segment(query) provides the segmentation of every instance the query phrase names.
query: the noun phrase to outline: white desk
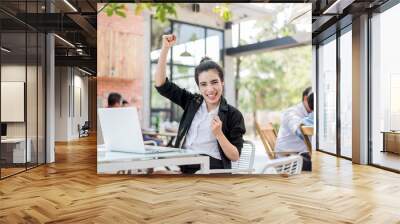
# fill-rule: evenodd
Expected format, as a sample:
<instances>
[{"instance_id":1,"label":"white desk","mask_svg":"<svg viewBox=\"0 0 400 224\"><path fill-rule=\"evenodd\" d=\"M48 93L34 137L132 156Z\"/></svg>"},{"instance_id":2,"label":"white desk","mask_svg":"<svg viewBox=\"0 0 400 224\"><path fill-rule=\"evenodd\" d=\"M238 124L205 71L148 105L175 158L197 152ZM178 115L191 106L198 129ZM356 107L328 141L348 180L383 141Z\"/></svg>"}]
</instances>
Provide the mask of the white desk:
<instances>
[{"instance_id":1,"label":"white desk","mask_svg":"<svg viewBox=\"0 0 400 224\"><path fill-rule=\"evenodd\" d=\"M26 154L25 153L25 138L4 138L6 139L1 139L1 144L8 145L14 145L12 154L13 158L12 163L25 163L25 159L26 161L27 162L31 162L31 139L27 137L27 141Z\"/></svg>"},{"instance_id":2,"label":"white desk","mask_svg":"<svg viewBox=\"0 0 400 224\"><path fill-rule=\"evenodd\" d=\"M114 174L118 171L122 170L139 169L153 168L167 166L176 166L181 165L200 164L200 172L203 174L209 174L209 157L200 155L198 153L188 150L184 150L177 152L172 152L145 154L131 153L119 152L115 152L107 151L104 147L99 145L97 155L97 172L100 174Z\"/></svg>"}]
</instances>

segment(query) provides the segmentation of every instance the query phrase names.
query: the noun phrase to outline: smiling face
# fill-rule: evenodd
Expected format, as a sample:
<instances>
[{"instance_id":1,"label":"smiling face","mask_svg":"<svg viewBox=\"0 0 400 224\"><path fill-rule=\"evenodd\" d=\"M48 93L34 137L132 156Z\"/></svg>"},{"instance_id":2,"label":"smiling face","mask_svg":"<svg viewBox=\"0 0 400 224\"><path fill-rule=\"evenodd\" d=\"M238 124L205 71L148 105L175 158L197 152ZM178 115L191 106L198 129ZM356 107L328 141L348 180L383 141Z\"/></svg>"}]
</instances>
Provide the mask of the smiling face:
<instances>
[{"instance_id":1,"label":"smiling face","mask_svg":"<svg viewBox=\"0 0 400 224\"><path fill-rule=\"evenodd\" d=\"M210 70L204 71L199 74L198 78L199 88L200 92L204 98L209 109L212 109L218 105L223 92L223 87L224 83L220 78L216 69L210 69Z\"/></svg>"}]
</instances>

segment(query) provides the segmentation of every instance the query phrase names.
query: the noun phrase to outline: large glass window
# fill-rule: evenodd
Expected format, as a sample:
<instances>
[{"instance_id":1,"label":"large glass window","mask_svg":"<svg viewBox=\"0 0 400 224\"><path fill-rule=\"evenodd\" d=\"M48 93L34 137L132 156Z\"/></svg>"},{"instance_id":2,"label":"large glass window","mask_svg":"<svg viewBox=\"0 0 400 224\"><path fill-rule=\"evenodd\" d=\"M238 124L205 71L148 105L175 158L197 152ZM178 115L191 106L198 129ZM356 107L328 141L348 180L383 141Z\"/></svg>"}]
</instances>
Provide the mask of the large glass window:
<instances>
[{"instance_id":1,"label":"large glass window","mask_svg":"<svg viewBox=\"0 0 400 224\"><path fill-rule=\"evenodd\" d=\"M400 38L400 34L395 27L398 27L398 21L400 21L400 5L397 5L380 14L374 15L371 20L372 30L372 47L371 51L372 63L371 62L372 69L371 86L372 90L371 101L371 119L372 123L371 127L372 147L372 164L379 165L400 171L400 105L398 97L400 94L400 64L398 58L398 52L400 52L400 46L398 42Z\"/></svg>"},{"instance_id":2,"label":"large glass window","mask_svg":"<svg viewBox=\"0 0 400 224\"><path fill-rule=\"evenodd\" d=\"M340 141L341 145L340 148L341 156L352 158L352 37L351 26L345 29L340 37L340 123Z\"/></svg>"},{"instance_id":3,"label":"large glass window","mask_svg":"<svg viewBox=\"0 0 400 224\"><path fill-rule=\"evenodd\" d=\"M2 166L1 170L2 178L25 170L25 163L31 161L30 141L26 142L26 120L25 116L26 108L25 104L26 82L26 76L27 72L26 61L27 54L26 49L26 32L14 33L3 33L1 35L1 43L2 49L8 49L1 52L1 100L1 122L2 126L1 155Z\"/></svg>"},{"instance_id":4,"label":"large glass window","mask_svg":"<svg viewBox=\"0 0 400 224\"><path fill-rule=\"evenodd\" d=\"M206 27L174 21L168 21L164 24L152 19L151 52L151 72L152 76L151 87L151 126L155 126L156 122L171 121L175 121L179 122L183 111L179 106L173 104L157 93L154 87L154 76L156 69L161 47L161 36L166 33L174 33L177 37L177 42L172 48L167 58L167 65L166 72L168 78L179 86L193 92L198 92L198 88L194 79L194 70L204 56L207 56L223 65L223 31Z\"/></svg>"},{"instance_id":5,"label":"large glass window","mask_svg":"<svg viewBox=\"0 0 400 224\"><path fill-rule=\"evenodd\" d=\"M197 26L173 22L173 32L176 36L177 40L176 44L172 47L172 60L174 64L180 64L184 65L195 66L201 59L206 54L205 49L205 28Z\"/></svg>"},{"instance_id":6,"label":"large glass window","mask_svg":"<svg viewBox=\"0 0 400 224\"><path fill-rule=\"evenodd\" d=\"M219 31L220 30L207 29L206 48L206 55L215 61L222 65L223 63L222 58L223 60L223 51L224 47L223 36L223 32Z\"/></svg>"},{"instance_id":7,"label":"large glass window","mask_svg":"<svg viewBox=\"0 0 400 224\"><path fill-rule=\"evenodd\" d=\"M236 47L240 45L253 44L259 42L295 35L301 33L311 33L312 27L311 4L305 3L280 3L268 4L250 3L251 7L255 7L253 13L257 15L258 13L270 16L272 15L273 19L261 20L251 19L243 20L239 23L234 23L232 27L232 46Z\"/></svg>"},{"instance_id":8,"label":"large glass window","mask_svg":"<svg viewBox=\"0 0 400 224\"><path fill-rule=\"evenodd\" d=\"M336 136L337 131L336 122L336 75L337 75L336 68L336 37L334 36L319 46L318 51L318 122L318 146L320 150L336 154Z\"/></svg>"},{"instance_id":9,"label":"large glass window","mask_svg":"<svg viewBox=\"0 0 400 224\"><path fill-rule=\"evenodd\" d=\"M44 67L45 63L45 35L32 27L4 13L0 13L0 40L1 54L0 61L1 71L0 79L1 83L0 87L1 93L0 105L1 116L0 173L0 179L36 166L45 162L45 71ZM14 10L19 16L24 16L25 12L32 13L38 13L43 11L43 1L28 2L24 1L14 2L9 1L0 3L0 7L10 10Z\"/></svg>"}]
</instances>

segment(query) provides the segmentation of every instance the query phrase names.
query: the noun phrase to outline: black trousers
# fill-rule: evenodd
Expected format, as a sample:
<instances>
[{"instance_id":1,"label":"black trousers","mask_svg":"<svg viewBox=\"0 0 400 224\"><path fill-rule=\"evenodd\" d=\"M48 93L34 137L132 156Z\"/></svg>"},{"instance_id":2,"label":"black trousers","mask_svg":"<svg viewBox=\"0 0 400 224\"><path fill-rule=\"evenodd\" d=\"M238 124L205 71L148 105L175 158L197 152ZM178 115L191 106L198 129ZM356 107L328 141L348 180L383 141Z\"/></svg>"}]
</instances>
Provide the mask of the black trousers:
<instances>
[{"instance_id":1,"label":"black trousers","mask_svg":"<svg viewBox=\"0 0 400 224\"><path fill-rule=\"evenodd\" d=\"M302 153L301 155L303 158L303 162L302 171L312 171L312 166L311 157L309 153Z\"/></svg>"},{"instance_id":2,"label":"black trousers","mask_svg":"<svg viewBox=\"0 0 400 224\"><path fill-rule=\"evenodd\" d=\"M194 164L196 165L184 165L180 166L182 174L193 174L197 171L200 170L200 165L198 164ZM222 160L219 160L214 158L210 156L209 156L210 160L210 169L221 169L225 168L223 166ZM208 156L208 155L204 155L204 156Z\"/></svg>"}]
</instances>

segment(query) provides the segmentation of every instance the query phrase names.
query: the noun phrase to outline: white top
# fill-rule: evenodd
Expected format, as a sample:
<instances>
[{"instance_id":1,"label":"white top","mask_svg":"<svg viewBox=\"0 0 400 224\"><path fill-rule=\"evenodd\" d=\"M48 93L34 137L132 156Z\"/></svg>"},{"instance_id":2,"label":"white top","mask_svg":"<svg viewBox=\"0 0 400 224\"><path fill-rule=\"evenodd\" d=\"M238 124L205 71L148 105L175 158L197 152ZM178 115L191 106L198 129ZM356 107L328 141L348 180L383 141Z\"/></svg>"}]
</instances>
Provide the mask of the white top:
<instances>
[{"instance_id":1,"label":"white top","mask_svg":"<svg viewBox=\"0 0 400 224\"><path fill-rule=\"evenodd\" d=\"M207 106L204 100L202 104L196 113L192 122L189 130L186 136L186 140L183 148L192 150L201 154L205 154L217 159L221 160L221 156L218 148L218 144L217 140L212 131L211 127L211 123L214 117L218 115L219 106L215 109L209 112L208 113Z\"/></svg>"},{"instance_id":2,"label":"white top","mask_svg":"<svg viewBox=\"0 0 400 224\"><path fill-rule=\"evenodd\" d=\"M307 152L307 148L304 142L296 133L300 126L303 120L308 114L302 102L298 104L289 108L283 112L281 119L281 125L279 131L275 148L275 151L296 152Z\"/></svg>"}]
</instances>

